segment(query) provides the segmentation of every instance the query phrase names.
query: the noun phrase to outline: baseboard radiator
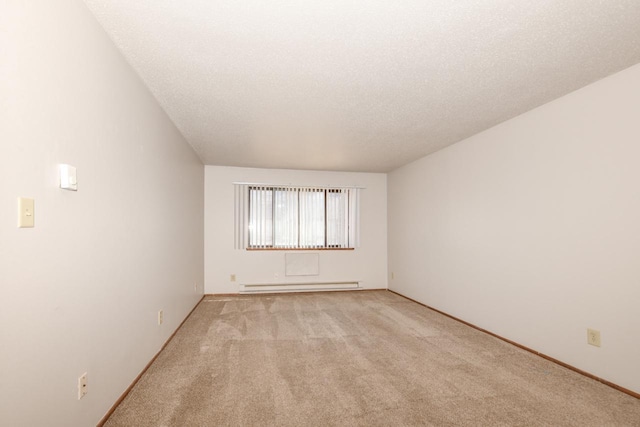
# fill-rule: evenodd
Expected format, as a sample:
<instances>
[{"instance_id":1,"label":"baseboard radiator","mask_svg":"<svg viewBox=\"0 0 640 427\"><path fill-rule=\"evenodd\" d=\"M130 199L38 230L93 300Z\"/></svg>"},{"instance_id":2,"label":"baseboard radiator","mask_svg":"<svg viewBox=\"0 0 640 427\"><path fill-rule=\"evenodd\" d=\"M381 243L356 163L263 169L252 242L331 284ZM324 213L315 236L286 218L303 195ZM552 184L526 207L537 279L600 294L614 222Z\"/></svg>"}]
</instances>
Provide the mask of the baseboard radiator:
<instances>
[{"instance_id":1,"label":"baseboard radiator","mask_svg":"<svg viewBox=\"0 0 640 427\"><path fill-rule=\"evenodd\" d=\"M347 290L362 289L360 285L360 281L334 281L330 282L294 282L272 283L248 283L240 285L239 293L244 294L267 293L292 292L331 291Z\"/></svg>"}]
</instances>

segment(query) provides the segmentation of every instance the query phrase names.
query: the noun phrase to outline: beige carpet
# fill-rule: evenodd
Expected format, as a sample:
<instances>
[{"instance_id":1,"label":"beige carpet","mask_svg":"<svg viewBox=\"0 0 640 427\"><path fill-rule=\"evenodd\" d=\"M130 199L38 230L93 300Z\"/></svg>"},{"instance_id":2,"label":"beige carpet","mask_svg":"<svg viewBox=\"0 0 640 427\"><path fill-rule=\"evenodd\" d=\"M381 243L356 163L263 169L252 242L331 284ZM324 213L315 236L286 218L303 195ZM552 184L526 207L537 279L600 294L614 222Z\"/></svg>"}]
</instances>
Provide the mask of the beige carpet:
<instances>
[{"instance_id":1,"label":"beige carpet","mask_svg":"<svg viewBox=\"0 0 640 427\"><path fill-rule=\"evenodd\" d=\"M206 297L109 420L105 426L401 426L421 425L444 426L640 426L640 401L453 320L387 291L348 292L222 297Z\"/></svg>"}]
</instances>

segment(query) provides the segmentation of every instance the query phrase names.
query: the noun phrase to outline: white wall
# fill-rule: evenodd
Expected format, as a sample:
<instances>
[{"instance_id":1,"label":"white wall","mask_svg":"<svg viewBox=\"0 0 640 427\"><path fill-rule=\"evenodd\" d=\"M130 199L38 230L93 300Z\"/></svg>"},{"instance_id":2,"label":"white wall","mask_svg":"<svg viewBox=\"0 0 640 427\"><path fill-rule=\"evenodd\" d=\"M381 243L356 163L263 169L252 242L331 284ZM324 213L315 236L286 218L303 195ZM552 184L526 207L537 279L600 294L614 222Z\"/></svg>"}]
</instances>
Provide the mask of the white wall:
<instances>
[{"instance_id":1,"label":"white wall","mask_svg":"<svg viewBox=\"0 0 640 427\"><path fill-rule=\"evenodd\" d=\"M640 312L640 64L593 84L397 170L389 175L389 272L395 274L389 288L636 392L640 392ZM595 328L602 332L602 348L586 345L586 328Z\"/></svg>"},{"instance_id":2,"label":"white wall","mask_svg":"<svg viewBox=\"0 0 640 427\"><path fill-rule=\"evenodd\" d=\"M204 167L131 68L127 64L81 1L2 1L0 29L0 426L89 426L97 423L195 305L203 291L203 221ZM16 197L35 197L36 225L34 229L18 229ZM77 193L57 189L57 163L70 163L78 168L79 189ZM82 401L77 401L77 377L88 371L89 392ZM157 326L157 310L163 308L166 323ZM200 284L196 293L193 282Z\"/></svg>"},{"instance_id":3,"label":"white wall","mask_svg":"<svg viewBox=\"0 0 640 427\"><path fill-rule=\"evenodd\" d=\"M256 251L234 250L234 182L251 182L271 184L285 184L315 186L359 186L366 187L361 194L361 247L351 251L309 251L319 254L320 274L305 279L311 281L362 280L362 288L387 288L386 261L387 257L386 174L280 170L206 166L205 171L205 293L238 293L241 283L301 282L301 277L285 277L285 251ZM230 282L230 274L236 274L236 282Z\"/></svg>"}]
</instances>

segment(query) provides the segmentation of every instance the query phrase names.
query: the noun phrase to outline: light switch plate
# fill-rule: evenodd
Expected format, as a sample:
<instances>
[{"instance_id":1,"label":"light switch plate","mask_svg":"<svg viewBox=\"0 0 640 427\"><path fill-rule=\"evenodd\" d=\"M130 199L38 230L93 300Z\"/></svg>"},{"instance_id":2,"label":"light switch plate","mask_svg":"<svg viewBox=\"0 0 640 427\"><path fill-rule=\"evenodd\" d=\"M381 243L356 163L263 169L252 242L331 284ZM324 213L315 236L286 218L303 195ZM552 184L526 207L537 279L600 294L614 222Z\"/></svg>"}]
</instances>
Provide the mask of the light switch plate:
<instances>
[{"instance_id":1,"label":"light switch plate","mask_svg":"<svg viewBox=\"0 0 640 427\"><path fill-rule=\"evenodd\" d=\"M69 190L73 191L77 191L77 182L76 167L66 164L59 164L60 182L60 188Z\"/></svg>"},{"instance_id":2,"label":"light switch plate","mask_svg":"<svg viewBox=\"0 0 640 427\"><path fill-rule=\"evenodd\" d=\"M33 228L35 220L34 199L28 198L18 197L18 228Z\"/></svg>"}]
</instances>

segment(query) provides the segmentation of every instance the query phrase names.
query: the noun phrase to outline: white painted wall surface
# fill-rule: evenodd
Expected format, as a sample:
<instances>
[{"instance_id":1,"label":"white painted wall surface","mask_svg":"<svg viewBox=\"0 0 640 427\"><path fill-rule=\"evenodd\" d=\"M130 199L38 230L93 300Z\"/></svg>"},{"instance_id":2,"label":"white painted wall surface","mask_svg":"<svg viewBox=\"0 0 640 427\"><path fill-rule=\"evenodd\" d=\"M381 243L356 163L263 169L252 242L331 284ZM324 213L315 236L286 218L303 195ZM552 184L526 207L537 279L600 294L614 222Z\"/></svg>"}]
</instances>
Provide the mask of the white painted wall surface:
<instances>
[{"instance_id":1,"label":"white painted wall surface","mask_svg":"<svg viewBox=\"0 0 640 427\"><path fill-rule=\"evenodd\" d=\"M0 16L0 426L95 426L198 301L203 289L204 167L81 1L3 1ZM35 197L35 229L16 228L18 196ZM74 193L57 188L57 164L66 162L77 167L79 191ZM79 402L77 398L77 377L88 371L88 394ZM164 325L157 325L157 310L164 309Z\"/></svg>"},{"instance_id":2,"label":"white painted wall surface","mask_svg":"<svg viewBox=\"0 0 640 427\"><path fill-rule=\"evenodd\" d=\"M636 392L640 391L640 225L640 64L593 84L397 170L389 175L389 272L395 274L389 288ZM602 348L586 345L586 328L599 329L602 334Z\"/></svg>"},{"instance_id":3,"label":"white painted wall surface","mask_svg":"<svg viewBox=\"0 0 640 427\"><path fill-rule=\"evenodd\" d=\"M282 170L205 166L205 293L238 293L241 283L262 283L316 281L328 282L340 280L362 280L361 286L370 289L387 288L387 247L386 174ZM286 184L306 186L366 186L361 195L361 246L352 251L303 251L319 254L319 275L306 277L285 277L285 254L291 251L256 251L234 250L234 182L244 182L272 184ZM236 274L236 282L229 281L232 274Z\"/></svg>"}]
</instances>

